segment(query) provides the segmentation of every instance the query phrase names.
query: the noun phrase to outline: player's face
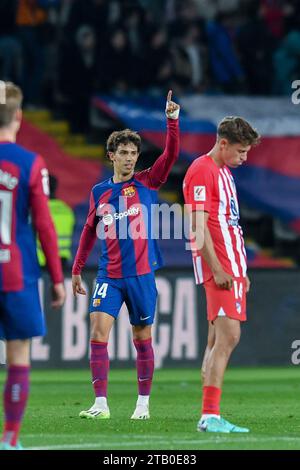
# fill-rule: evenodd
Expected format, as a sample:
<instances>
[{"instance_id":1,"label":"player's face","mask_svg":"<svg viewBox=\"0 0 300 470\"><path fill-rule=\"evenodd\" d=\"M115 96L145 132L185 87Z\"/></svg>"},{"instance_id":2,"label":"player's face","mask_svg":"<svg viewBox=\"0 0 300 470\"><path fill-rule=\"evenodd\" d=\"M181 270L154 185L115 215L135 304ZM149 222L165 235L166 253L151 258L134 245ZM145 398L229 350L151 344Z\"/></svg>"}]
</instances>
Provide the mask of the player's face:
<instances>
[{"instance_id":1,"label":"player's face","mask_svg":"<svg viewBox=\"0 0 300 470\"><path fill-rule=\"evenodd\" d=\"M230 144L227 140L223 148L223 160L226 165L232 168L236 168L240 166L244 163L245 163L247 159L247 155L252 146L248 145L244 145L239 143L234 144Z\"/></svg>"},{"instance_id":2,"label":"player's face","mask_svg":"<svg viewBox=\"0 0 300 470\"><path fill-rule=\"evenodd\" d=\"M137 147L132 143L126 144L119 144L116 152L110 154L110 157L113 162L115 172L122 174L122 176L127 176L134 172L135 166L139 155Z\"/></svg>"}]
</instances>

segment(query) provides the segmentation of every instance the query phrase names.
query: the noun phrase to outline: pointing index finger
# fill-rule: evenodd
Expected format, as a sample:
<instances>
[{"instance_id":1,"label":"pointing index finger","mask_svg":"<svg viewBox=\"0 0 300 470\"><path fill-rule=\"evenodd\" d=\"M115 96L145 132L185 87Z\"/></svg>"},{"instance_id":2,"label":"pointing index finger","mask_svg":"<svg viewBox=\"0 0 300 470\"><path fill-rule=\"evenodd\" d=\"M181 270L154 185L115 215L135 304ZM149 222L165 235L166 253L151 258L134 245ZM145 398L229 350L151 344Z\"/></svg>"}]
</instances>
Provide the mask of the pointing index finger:
<instances>
[{"instance_id":1,"label":"pointing index finger","mask_svg":"<svg viewBox=\"0 0 300 470\"><path fill-rule=\"evenodd\" d=\"M172 90L169 90L168 93L167 98L167 102L170 102L172 97Z\"/></svg>"}]
</instances>

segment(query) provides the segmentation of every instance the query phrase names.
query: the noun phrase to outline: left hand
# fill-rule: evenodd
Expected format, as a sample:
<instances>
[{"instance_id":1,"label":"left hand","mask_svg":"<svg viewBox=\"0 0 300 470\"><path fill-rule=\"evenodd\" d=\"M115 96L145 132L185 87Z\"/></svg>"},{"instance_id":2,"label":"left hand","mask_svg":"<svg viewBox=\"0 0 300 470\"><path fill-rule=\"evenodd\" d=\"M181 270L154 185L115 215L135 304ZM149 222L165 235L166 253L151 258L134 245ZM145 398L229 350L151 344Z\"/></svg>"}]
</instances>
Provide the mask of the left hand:
<instances>
[{"instance_id":1,"label":"left hand","mask_svg":"<svg viewBox=\"0 0 300 470\"><path fill-rule=\"evenodd\" d=\"M246 286L246 294L249 292L251 284L251 282L248 276L246 274L246 280L245 278Z\"/></svg>"},{"instance_id":2,"label":"left hand","mask_svg":"<svg viewBox=\"0 0 300 470\"><path fill-rule=\"evenodd\" d=\"M179 115L180 107L178 104L172 101L171 102L172 94L172 90L169 90L167 97L166 108L165 112L167 117L173 119L178 119Z\"/></svg>"},{"instance_id":3,"label":"left hand","mask_svg":"<svg viewBox=\"0 0 300 470\"><path fill-rule=\"evenodd\" d=\"M86 292L82 285L82 280L81 275L72 275L72 284L73 294L75 298L78 295L76 294L86 295Z\"/></svg>"},{"instance_id":4,"label":"left hand","mask_svg":"<svg viewBox=\"0 0 300 470\"><path fill-rule=\"evenodd\" d=\"M66 296L65 288L63 283L57 283L52 285L51 292L52 299L51 306L52 308L57 309L63 306Z\"/></svg>"}]
</instances>

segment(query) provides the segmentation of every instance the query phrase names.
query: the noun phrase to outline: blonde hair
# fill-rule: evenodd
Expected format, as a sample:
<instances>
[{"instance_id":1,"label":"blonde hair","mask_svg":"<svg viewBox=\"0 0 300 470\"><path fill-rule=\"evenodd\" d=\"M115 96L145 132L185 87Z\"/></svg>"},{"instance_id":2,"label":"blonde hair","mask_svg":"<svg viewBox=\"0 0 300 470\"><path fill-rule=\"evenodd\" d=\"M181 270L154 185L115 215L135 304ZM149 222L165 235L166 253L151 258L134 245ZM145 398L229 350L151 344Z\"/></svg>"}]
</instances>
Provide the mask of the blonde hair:
<instances>
[{"instance_id":1,"label":"blonde hair","mask_svg":"<svg viewBox=\"0 0 300 470\"><path fill-rule=\"evenodd\" d=\"M19 109L21 109L23 99L23 95L21 90L18 86L11 82L0 81L0 128L5 127L11 124L14 118L15 112Z\"/></svg>"}]
</instances>

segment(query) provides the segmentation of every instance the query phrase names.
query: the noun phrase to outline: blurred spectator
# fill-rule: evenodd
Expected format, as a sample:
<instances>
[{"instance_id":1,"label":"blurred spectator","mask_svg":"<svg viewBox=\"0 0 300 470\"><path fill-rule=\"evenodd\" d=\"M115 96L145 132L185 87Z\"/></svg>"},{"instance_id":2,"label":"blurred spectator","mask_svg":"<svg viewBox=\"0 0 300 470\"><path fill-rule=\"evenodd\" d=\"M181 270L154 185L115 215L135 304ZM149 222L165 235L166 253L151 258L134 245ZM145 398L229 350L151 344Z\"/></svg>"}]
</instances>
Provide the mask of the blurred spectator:
<instances>
[{"instance_id":1,"label":"blurred spectator","mask_svg":"<svg viewBox=\"0 0 300 470\"><path fill-rule=\"evenodd\" d=\"M138 3L142 6L145 11L149 11L152 18L154 22L159 23L164 16L166 12L166 3L168 3L168 0L138 0Z\"/></svg>"},{"instance_id":2,"label":"blurred spectator","mask_svg":"<svg viewBox=\"0 0 300 470\"><path fill-rule=\"evenodd\" d=\"M260 4L261 14L269 31L274 38L279 39L283 37L284 33L284 2L281 0L260 0Z\"/></svg>"},{"instance_id":3,"label":"blurred spectator","mask_svg":"<svg viewBox=\"0 0 300 470\"><path fill-rule=\"evenodd\" d=\"M241 63L246 75L247 87L248 92L255 95L270 94L272 89L272 61L273 39L270 33L266 27L259 10L259 0L251 0L245 7L243 11L245 20L239 30L237 37L237 42L239 49L241 59Z\"/></svg>"},{"instance_id":4,"label":"blurred spectator","mask_svg":"<svg viewBox=\"0 0 300 470\"><path fill-rule=\"evenodd\" d=\"M128 44L133 55L138 58L141 58L144 52L145 42L145 36L147 33L147 25L145 22L145 18L144 11L141 7L135 6L130 6L128 7L124 6L121 13L122 17L122 27L124 27L128 40Z\"/></svg>"},{"instance_id":5,"label":"blurred spectator","mask_svg":"<svg viewBox=\"0 0 300 470\"><path fill-rule=\"evenodd\" d=\"M210 62L212 72L214 81L217 88L226 93L238 93L244 91L245 83L245 75L236 52L234 43L229 32L232 25L233 16L221 13L215 20L207 22L206 28L208 43Z\"/></svg>"},{"instance_id":6,"label":"blurred spectator","mask_svg":"<svg viewBox=\"0 0 300 470\"><path fill-rule=\"evenodd\" d=\"M300 6L300 4L299 0L285 0L284 4L285 24L285 34L289 31L294 28L299 29Z\"/></svg>"},{"instance_id":7,"label":"blurred spectator","mask_svg":"<svg viewBox=\"0 0 300 470\"><path fill-rule=\"evenodd\" d=\"M72 8L73 8L73 3L77 0L61 0L60 7L58 13L58 21L59 25L64 27L65 26L69 23L69 20Z\"/></svg>"},{"instance_id":8,"label":"blurred spectator","mask_svg":"<svg viewBox=\"0 0 300 470\"><path fill-rule=\"evenodd\" d=\"M59 4L59 0L18 0L17 15L16 21L18 30L18 37L22 45L22 53L24 62L22 84L24 95L26 105L39 105L41 101L41 89L43 77L44 61L44 36L47 26L47 8L52 5Z\"/></svg>"},{"instance_id":9,"label":"blurred spectator","mask_svg":"<svg viewBox=\"0 0 300 470\"><path fill-rule=\"evenodd\" d=\"M275 75L274 80L273 92L276 94L285 95L291 95L291 85L294 80L299 79L300 73L300 18L298 14L294 18L294 23L290 22L290 30L287 34L274 54L273 61Z\"/></svg>"},{"instance_id":10,"label":"blurred spectator","mask_svg":"<svg viewBox=\"0 0 300 470\"><path fill-rule=\"evenodd\" d=\"M191 25L195 23L200 17L196 6L194 0L187 0L183 2L176 0L174 6L175 17L174 22L170 23L169 30L171 38L176 38L178 32L182 32L186 28Z\"/></svg>"},{"instance_id":11,"label":"blurred spectator","mask_svg":"<svg viewBox=\"0 0 300 470\"><path fill-rule=\"evenodd\" d=\"M136 67L137 65L135 62L128 43L128 38L124 29L120 27L117 27L109 31L109 36L108 36L100 49L100 58L99 62L100 72L100 79L101 89L106 92L114 92L123 94L130 88L135 88L137 81L137 73L139 72Z\"/></svg>"},{"instance_id":12,"label":"blurred spectator","mask_svg":"<svg viewBox=\"0 0 300 470\"><path fill-rule=\"evenodd\" d=\"M192 24L182 30L174 46L172 55L173 67L174 89L177 93L181 93L185 91L192 92L198 92L202 91L207 81L207 76L206 57L204 45L200 40L200 26L197 24Z\"/></svg>"},{"instance_id":13,"label":"blurred spectator","mask_svg":"<svg viewBox=\"0 0 300 470\"><path fill-rule=\"evenodd\" d=\"M15 37L16 27L17 0L0 0L0 76L2 80L8 81L12 81L20 85L22 76L22 55L21 46L17 38Z\"/></svg>"},{"instance_id":14,"label":"blurred spectator","mask_svg":"<svg viewBox=\"0 0 300 470\"><path fill-rule=\"evenodd\" d=\"M96 73L97 69L96 54L96 37L93 29L89 26L83 25L78 30L76 34L76 44L65 43L60 60L59 73L59 89L62 94L65 101L65 106L67 117L71 124L72 131L76 133L88 132L89 128L89 120L90 100L96 86Z\"/></svg>"},{"instance_id":15,"label":"blurred spectator","mask_svg":"<svg viewBox=\"0 0 300 470\"><path fill-rule=\"evenodd\" d=\"M116 2L112 0L73 0L68 17L68 21L66 29L66 33L73 39L79 27L83 25L89 25L95 30L98 45L103 40L109 27L111 20L112 10L114 7Z\"/></svg>"},{"instance_id":16,"label":"blurred spectator","mask_svg":"<svg viewBox=\"0 0 300 470\"><path fill-rule=\"evenodd\" d=\"M239 9L241 2L241 0L216 0L215 3L217 3L217 12L226 13L231 13L235 12Z\"/></svg>"},{"instance_id":17,"label":"blurred spectator","mask_svg":"<svg viewBox=\"0 0 300 470\"><path fill-rule=\"evenodd\" d=\"M145 52L144 61L142 66L143 76L143 85L147 88L155 92L165 91L172 77L172 59L166 29L163 27L157 27L152 30L147 41L148 46Z\"/></svg>"},{"instance_id":18,"label":"blurred spectator","mask_svg":"<svg viewBox=\"0 0 300 470\"><path fill-rule=\"evenodd\" d=\"M198 11L198 14L202 17L207 19L211 19L215 18L218 13L226 13L235 11L239 8L240 0L194 0Z\"/></svg>"}]
</instances>

